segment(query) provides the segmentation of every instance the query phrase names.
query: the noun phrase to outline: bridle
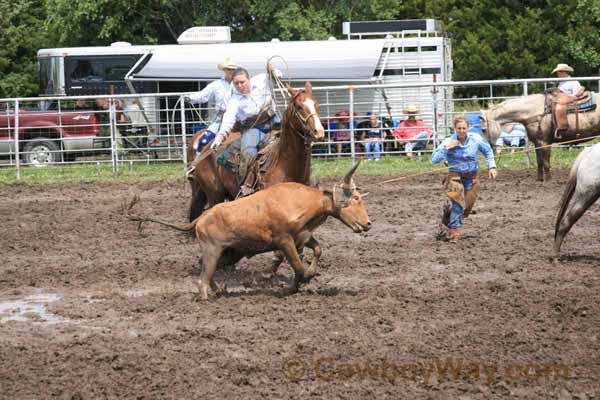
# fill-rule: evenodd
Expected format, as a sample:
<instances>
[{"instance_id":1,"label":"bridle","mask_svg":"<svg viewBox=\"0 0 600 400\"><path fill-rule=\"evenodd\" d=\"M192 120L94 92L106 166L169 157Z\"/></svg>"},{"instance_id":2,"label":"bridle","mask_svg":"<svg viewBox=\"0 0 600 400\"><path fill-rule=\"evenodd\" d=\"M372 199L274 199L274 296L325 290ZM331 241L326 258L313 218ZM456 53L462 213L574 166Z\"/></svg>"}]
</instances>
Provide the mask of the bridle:
<instances>
[{"instance_id":1,"label":"bridle","mask_svg":"<svg viewBox=\"0 0 600 400\"><path fill-rule=\"evenodd\" d=\"M308 123L311 118L320 118L316 112L312 112L305 117L299 110L302 108L296 104L296 100L301 94L306 92L299 90L292 98L290 101L292 106L291 117L295 118L301 121L301 128L296 128L290 120L290 125L293 129L294 133L301 137L305 141L305 145L311 142L316 136L316 129L310 126ZM305 133L306 131L308 134L307 136Z\"/></svg>"}]
</instances>

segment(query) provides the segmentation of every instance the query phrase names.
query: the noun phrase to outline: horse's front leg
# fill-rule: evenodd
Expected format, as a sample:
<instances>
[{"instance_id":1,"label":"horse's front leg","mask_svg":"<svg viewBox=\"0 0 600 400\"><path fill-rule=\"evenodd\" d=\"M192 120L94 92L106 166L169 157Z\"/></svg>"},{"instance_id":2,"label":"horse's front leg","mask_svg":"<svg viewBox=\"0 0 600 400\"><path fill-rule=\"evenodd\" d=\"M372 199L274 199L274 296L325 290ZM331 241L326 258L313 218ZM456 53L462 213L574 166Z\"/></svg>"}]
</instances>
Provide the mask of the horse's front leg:
<instances>
[{"instance_id":1,"label":"horse's front leg","mask_svg":"<svg viewBox=\"0 0 600 400\"><path fill-rule=\"evenodd\" d=\"M543 163L544 179L546 181L550 181L551 179L550 164L551 151L551 147L546 147L542 149L542 155L543 153L542 159Z\"/></svg>"},{"instance_id":2,"label":"horse's front leg","mask_svg":"<svg viewBox=\"0 0 600 400\"><path fill-rule=\"evenodd\" d=\"M535 152L536 152L537 173L537 181L543 182L544 180L544 169L543 156L542 149L537 148L539 144L535 143L536 148Z\"/></svg>"}]
</instances>

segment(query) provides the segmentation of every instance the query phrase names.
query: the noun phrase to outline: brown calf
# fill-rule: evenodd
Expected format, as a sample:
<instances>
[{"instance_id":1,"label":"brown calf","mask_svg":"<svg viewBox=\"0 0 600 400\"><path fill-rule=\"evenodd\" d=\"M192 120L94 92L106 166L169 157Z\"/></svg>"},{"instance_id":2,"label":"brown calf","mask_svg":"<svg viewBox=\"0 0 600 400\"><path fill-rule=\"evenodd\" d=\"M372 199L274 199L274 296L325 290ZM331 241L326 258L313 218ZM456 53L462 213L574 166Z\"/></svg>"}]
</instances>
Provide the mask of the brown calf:
<instances>
[{"instance_id":1,"label":"brown calf","mask_svg":"<svg viewBox=\"0 0 600 400\"><path fill-rule=\"evenodd\" d=\"M149 218L131 218L136 220L156 222L180 230L190 232L194 230L201 248L203 269L198 284L201 298L207 301L209 284L214 292L219 292L218 286L214 283L213 276L218 266L234 263L243 257L278 250L284 254L295 273L294 281L290 289L292 293L298 291L300 283L306 278L304 265L298 253L312 237L312 231L319 227L330 215L338 219L357 233L370 230L371 224L360 194L356 189L352 181L352 176L359 164L356 164L346 175L343 182L334 186L333 191L322 190L297 183L282 183L237 200L216 205L187 225L175 225Z\"/></svg>"}]
</instances>

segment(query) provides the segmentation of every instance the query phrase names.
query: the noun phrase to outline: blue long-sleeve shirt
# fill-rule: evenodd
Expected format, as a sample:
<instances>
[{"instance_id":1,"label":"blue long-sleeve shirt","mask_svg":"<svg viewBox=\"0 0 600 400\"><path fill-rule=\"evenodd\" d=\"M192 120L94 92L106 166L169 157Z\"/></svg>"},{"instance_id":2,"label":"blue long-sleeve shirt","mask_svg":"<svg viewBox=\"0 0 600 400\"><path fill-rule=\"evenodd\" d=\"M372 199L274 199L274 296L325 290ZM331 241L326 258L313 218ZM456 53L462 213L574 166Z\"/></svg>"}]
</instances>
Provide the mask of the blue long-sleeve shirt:
<instances>
[{"instance_id":1,"label":"blue long-sleeve shirt","mask_svg":"<svg viewBox=\"0 0 600 400\"><path fill-rule=\"evenodd\" d=\"M432 162L437 164L445 159L448 161L450 171L461 173L468 173L477 171L479 169L478 156L478 152L481 152L485 157L488 169L496 168L496 165L493 152L490 145L478 133L467 132L465 142L449 150L446 147L451 141L459 139L455 133L444 140L435 150L432 155Z\"/></svg>"}]
</instances>

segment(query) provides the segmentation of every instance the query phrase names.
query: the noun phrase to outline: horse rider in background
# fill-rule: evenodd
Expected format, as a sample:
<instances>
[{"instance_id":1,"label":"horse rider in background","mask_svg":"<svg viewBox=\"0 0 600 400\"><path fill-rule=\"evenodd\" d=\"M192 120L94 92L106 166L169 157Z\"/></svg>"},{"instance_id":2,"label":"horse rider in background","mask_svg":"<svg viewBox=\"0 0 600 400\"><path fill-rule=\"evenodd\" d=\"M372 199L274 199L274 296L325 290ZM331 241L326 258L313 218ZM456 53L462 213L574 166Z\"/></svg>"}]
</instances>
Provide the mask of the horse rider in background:
<instances>
[{"instance_id":1,"label":"horse rider in background","mask_svg":"<svg viewBox=\"0 0 600 400\"><path fill-rule=\"evenodd\" d=\"M273 74L280 78L283 74L269 64L266 73L259 74L251 78L247 70L241 67L237 68L233 73L234 92L228 104L218 133L211 146L211 150L215 152L231 132L236 122L240 122L241 138L240 163L238 169L238 182L241 188L241 195L244 196L252 192L251 183L245 182L249 167L257 155L259 143L264 139L266 135L280 119L276 112L276 106L271 94L269 78L269 74Z\"/></svg>"},{"instance_id":2,"label":"horse rider in background","mask_svg":"<svg viewBox=\"0 0 600 400\"><path fill-rule=\"evenodd\" d=\"M201 152L203 147L212 140L213 140L219 130L227 104L232 95L233 91L232 81L234 72L239 66L236 62L227 56L222 63L218 64L217 68L225 73L223 77L210 83L202 91L186 95L183 100L193 104L199 104L208 102L212 99L214 101L215 113L213 118L206 131L198 141L195 151L195 158L186 173L186 177L190 178L195 170L196 164L199 160L198 156Z\"/></svg>"},{"instance_id":3,"label":"horse rider in background","mask_svg":"<svg viewBox=\"0 0 600 400\"><path fill-rule=\"evenodd\" d=\"M585 88L577 81L561 81L558 86L559 90L567 95L572 96L571 100L574 101L578 100L582 98L585 91ZM566 64L558 64L551 73L556 75L559 78L570 78L570 73L574 72L573 68Z\"/></svg>"},{"instance_id":4,"label":"horse rider in background","mask_svg":"<svg viewBox=\"0 0 600 400\"><path fill-rule=\"evenodd\" d=\"M561 81L558 86L560 92L553 104L553 116L555 128L554 135L556 139L561 139L563 134L568 130L568 122L567 118L568 110L568 105L572 104L584 99L586 96L584 87L577 81ZM569 78L574 69L566 64L558 64L551 73L555 74L559 78Z\"/></svg>"}]
</instances>

